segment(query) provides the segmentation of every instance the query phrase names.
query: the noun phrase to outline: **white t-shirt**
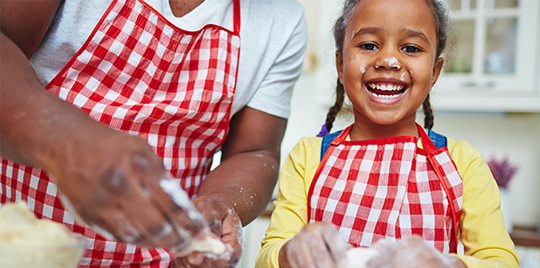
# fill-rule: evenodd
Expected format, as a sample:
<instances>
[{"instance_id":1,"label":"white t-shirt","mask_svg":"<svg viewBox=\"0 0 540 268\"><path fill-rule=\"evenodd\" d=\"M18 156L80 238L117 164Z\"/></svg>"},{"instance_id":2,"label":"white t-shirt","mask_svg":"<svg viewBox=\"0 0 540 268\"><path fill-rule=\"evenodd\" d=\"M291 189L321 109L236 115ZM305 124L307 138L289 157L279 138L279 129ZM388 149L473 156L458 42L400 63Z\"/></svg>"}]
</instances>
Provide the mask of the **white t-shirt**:
<instances>
[{"instance_id":1,"label":"white t-shirt","mask_svg":"<svg viewBox=\"0 0 540 268\"><path fill-rule=\"evenodd\" d=\"M307 30L302 6L294 0L241 0L241 27L240 36L241 40L240 59L236 92L234 98L231 116L246 105L252 108L280 117L288 118L290 110L290 101L293 86L300 74L306 50ZM110 4L111 0L93 0L89 1L73 0L65 0L60 7L52 24L42 43L30 60L43 84L47 85L82 46ZM145 1L168 20L180 28L191 31L196 31L208 24L217 24L231 31L233 27L233 0L206 0L191 12L180 18L174 17L168 0L147 0Z\"/></svg>"}]
</instances>

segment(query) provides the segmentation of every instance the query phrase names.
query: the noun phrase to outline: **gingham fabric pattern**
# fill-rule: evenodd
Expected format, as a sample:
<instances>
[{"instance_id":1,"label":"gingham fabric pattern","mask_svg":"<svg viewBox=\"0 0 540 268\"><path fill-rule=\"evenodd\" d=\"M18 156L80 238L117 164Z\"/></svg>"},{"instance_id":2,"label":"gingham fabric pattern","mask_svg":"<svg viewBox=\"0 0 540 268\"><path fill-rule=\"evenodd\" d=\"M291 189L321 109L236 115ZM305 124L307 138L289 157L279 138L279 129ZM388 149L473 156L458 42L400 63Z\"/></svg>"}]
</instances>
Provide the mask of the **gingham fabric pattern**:
<instances>
[{"instance_id":1,"label":"gingham fabric pattern","mask_svg":"<svg viewBox=\"0 0 540 268\"><path fill-rule=\"evenodd\" d=\"M166 168L192 197L197 193L201 182L209 171L213 154L224 140L228 126L231 106L236 84L240 42L237 30L240 26L235 24L235 33L214 25L209 25L198 32L186 32L169 23L144 2L135 0L114 1L84 46L46 88L66 101L80 108L96 120L111 127L146 139L163 160ZM19 165L1 158L0 165L0 203L26 201L37 216L64 223L69 229L86 237L88 244L79 267L168 267L175 256L164 248L144 249L129 244L106 240L90 228L76 224L70 213L65 210L59 199L56 186L42 170ZM235 0L235 23L239 23L239 2Z\"/></svg>"},{"instance_id":2,"label":"gingham fabric pattern","mask_svg":"<svg viewBox=\"0 0 540 268\"><path fill-rule=\"evenodd\" d=\"M422 236L427 243L444 253L455 252L457 244L453 219L459 219L462 196L462 181L446 149L438 151L434 158L442 162L435 164L444 176L440 179L426 156L426 151L417 148L415 137L406 138L400 137L381 140L371 144L340 141L349 131L345 130L335 141L323 159L312 183L308 198L310 207L309 222L326 221L337 225L341 237L356 247L369 247L380 239L395 240L416 234ZM451 201L457 206L449 206ZM448 195L444 187L450 190Z\"/></svg>"}]
</instances>

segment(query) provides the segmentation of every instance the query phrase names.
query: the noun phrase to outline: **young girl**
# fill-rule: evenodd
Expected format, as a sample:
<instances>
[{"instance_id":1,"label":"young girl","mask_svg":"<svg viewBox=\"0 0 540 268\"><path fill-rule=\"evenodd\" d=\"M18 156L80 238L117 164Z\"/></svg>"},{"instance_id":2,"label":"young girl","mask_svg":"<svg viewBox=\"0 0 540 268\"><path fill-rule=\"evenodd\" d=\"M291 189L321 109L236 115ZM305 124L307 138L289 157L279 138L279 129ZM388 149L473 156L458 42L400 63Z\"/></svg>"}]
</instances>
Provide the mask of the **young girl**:
<instances>
[{"instance_id":1,"label":"young girl","mask_svg":"<svg viewBox=\"0 0 540 268\"><path fill-rule=\"evenodd\" d=\"M354 108L354 123L342 131L320 137L302 139L291 152L282 169L279 184L279 194L257 263L257 267L343 267L347 263L346 252L349 247L372 247L377 253L368 261L368 267L513 267L519 266L512 242L503 223L497 186L484 159L469 143L450 139L429 130L434 123L427 95L439 77L444 61L440 56L445 46L448 24L447 9L442 0L346 0L342 16L335 24L336 62L339 77L336 105L330 109L325 126L329 131L346 93ZM425 129L416 124L416 111L422 104L425 112ZM457 255L458 238L464 246L464 255Z\"/></svg>"}]
</instances>

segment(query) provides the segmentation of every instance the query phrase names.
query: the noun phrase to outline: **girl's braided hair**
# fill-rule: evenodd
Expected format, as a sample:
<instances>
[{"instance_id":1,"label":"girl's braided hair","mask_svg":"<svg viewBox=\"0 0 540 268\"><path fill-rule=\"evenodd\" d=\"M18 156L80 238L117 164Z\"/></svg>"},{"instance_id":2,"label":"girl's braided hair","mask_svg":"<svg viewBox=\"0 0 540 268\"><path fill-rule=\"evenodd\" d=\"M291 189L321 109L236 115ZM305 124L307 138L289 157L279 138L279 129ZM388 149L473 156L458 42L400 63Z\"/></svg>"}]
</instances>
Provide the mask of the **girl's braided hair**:
<instances>
[{"instance_id":1,"label":"girl's braided hair","mask_svg":"<svg viewBox=\"0 0 540 268\"><path fill-rule=\"evenodd\" d=\"M450 21L448 13L448 8L444 0L425 0L435 20L438 41L436 54L436 58L440 57L447 44L448 32ZM345 28L355 7L361 0L346 0L344 4L342 15L337 20L334 26L334 38L337 52L341 54L342 52ZM334 104L328 111L325 123L323 126L321 131L317 136L323 136L328 134L332 128L337 115L343 107L345 92L343 87L338 78L336 89L336 100ZM432 129L434 122L434 118L429 99L429 93L423 103L424 119L424 127L427 129Z\"/></svg>"}]
</instances>

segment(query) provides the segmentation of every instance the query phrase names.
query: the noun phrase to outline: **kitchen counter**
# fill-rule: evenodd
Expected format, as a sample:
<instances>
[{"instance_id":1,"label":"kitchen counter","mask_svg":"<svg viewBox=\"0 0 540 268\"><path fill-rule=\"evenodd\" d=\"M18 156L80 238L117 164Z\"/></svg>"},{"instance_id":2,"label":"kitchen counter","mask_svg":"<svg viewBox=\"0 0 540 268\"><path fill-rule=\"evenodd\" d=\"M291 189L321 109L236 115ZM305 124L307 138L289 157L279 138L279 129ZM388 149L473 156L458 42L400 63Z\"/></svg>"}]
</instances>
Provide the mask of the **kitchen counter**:
<instances>
[{"instance_id":1,"label":"kitchen counter","mask_svg":"<svg viewBox=\"0 0 540 268\"><path fill-rule=\"evenodd\" d=\"M534 228L526 227L518 227L514 226L513 231L510 235L516 246L533 247L540 248L540 234L536 232Z\"/></svg>"}]
</instances>

